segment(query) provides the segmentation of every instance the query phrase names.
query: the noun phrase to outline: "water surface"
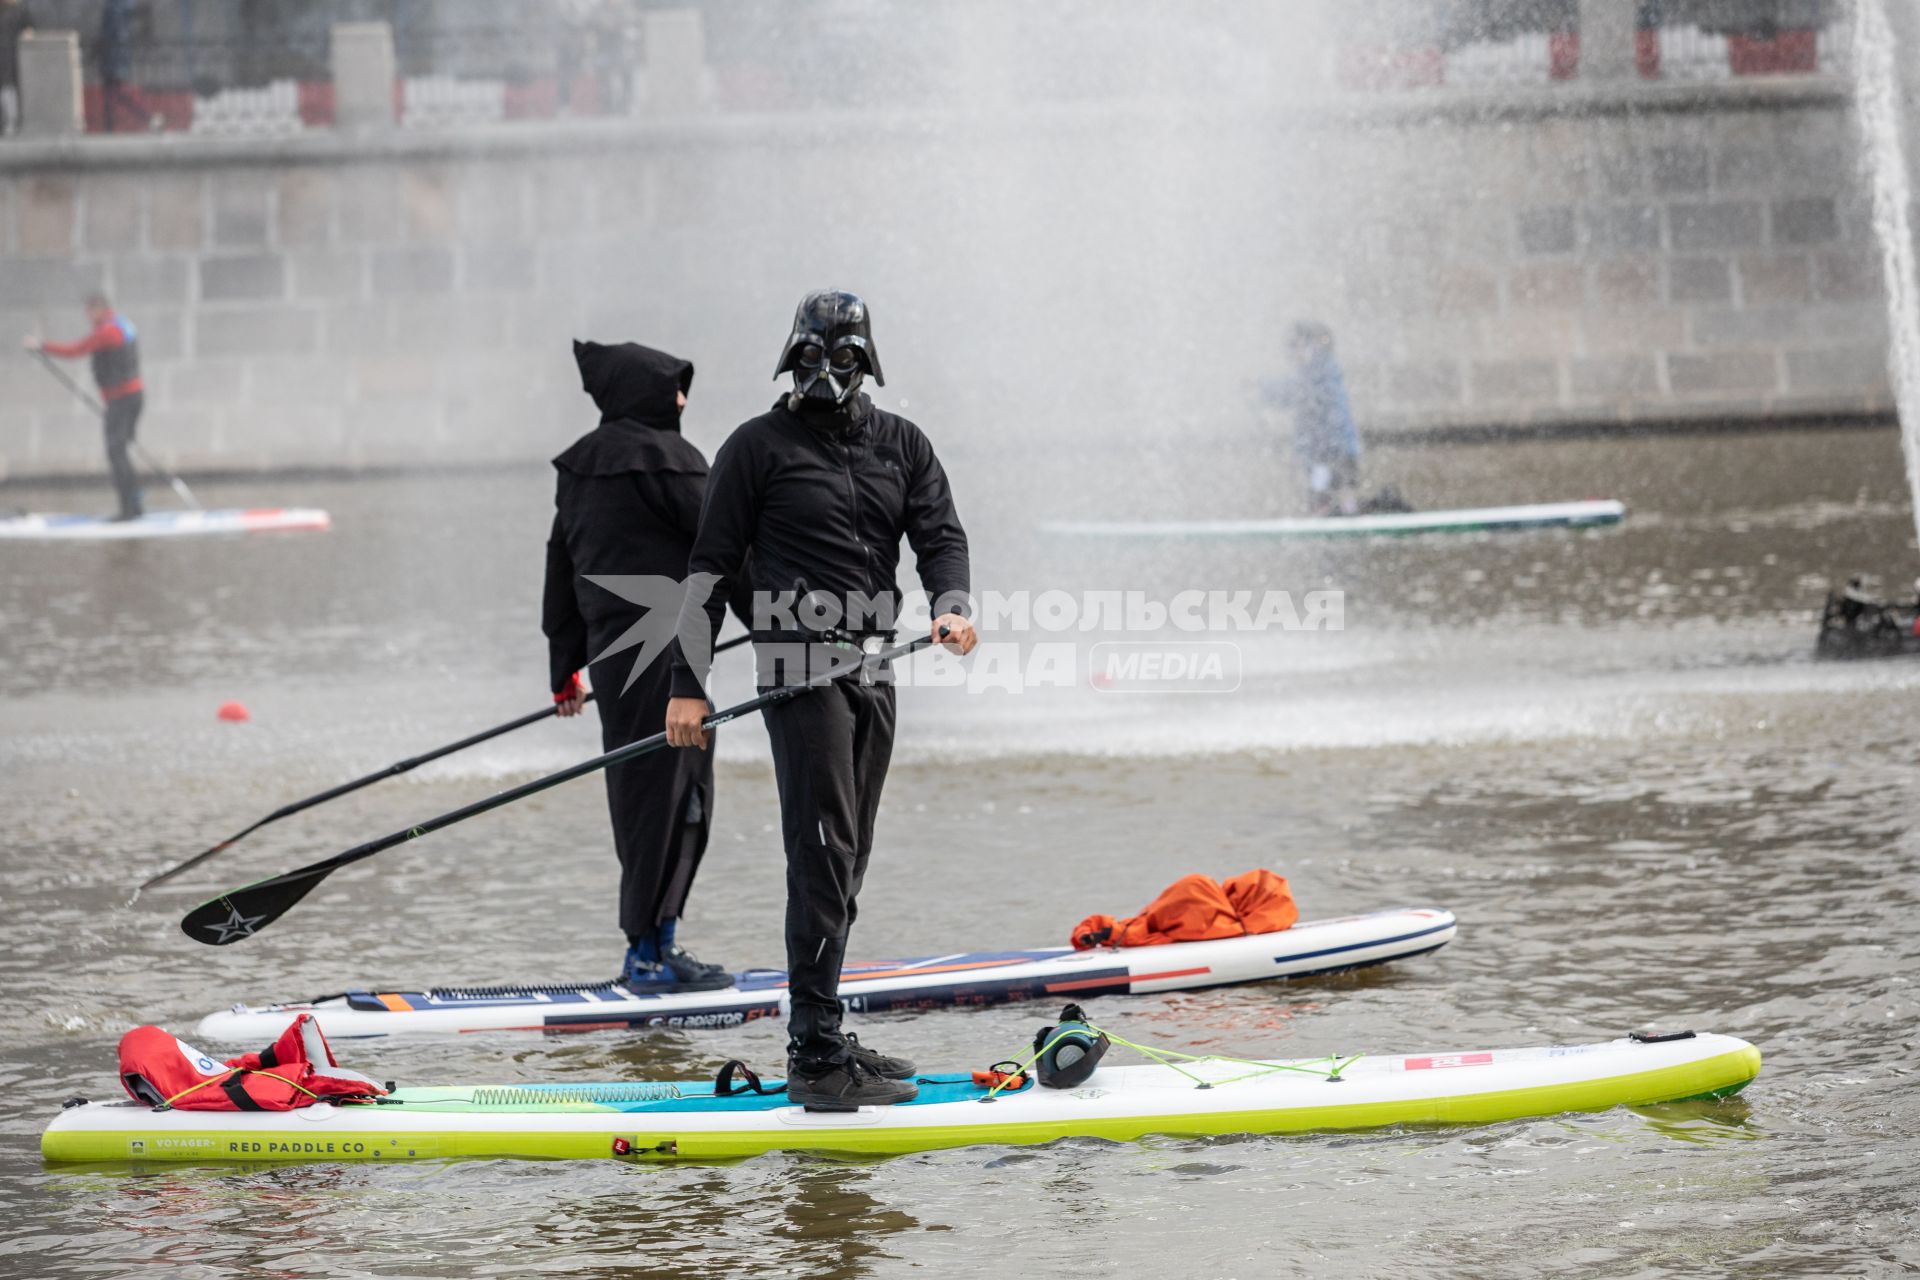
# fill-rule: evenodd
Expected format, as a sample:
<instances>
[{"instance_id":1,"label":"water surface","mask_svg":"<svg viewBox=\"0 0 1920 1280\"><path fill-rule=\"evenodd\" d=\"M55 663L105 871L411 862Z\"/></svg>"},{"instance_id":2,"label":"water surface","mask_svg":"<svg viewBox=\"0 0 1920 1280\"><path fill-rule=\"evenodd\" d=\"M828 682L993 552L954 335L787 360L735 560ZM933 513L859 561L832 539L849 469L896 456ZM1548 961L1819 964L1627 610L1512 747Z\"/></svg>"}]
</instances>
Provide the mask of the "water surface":
<instances>
[{"instance_id":1,"label":"water surface","mask_svg":"<svg viewBox=\"0 0 1920 1280\"><path fill-rule=\"evenodd\" d=\"M1097 545L1041 540L1032 525L1049 515L1277 514L1292 504L1286 478L1231 442L1198 448L1178 472L1145 459L1084 485L1065 456L1016 471L988 453L951 452L982 585L1131 589L1336 587L1347 593L1344 632L1243 637L1243 688L1210 698L905 690L901 743L854 949L865 957L1056 942L1087 911L1132 912L1178 874L1275 867L1311 915L1435 903L1460 915L1460 939L1436 956L1353 975L1209 993L1104 999L1093 1012L1125 1035L1190 1050L1299 1055L1586 1041L1649 1025L1723 1030L1760 1044L1767 1069L1739 1102L1427 1131L953 1151L874 1162L778 1155L713 1169L475 1162L409 1167L45 1171L37 1133L66 1096L112 1096L115 1041L140 1021L181 1029L232 1000L301 997L357 983L598 978L615 965L614 866L598 783L586 779L341 873L259 939L219 950L193 946L174 923L206 891L304 863L596 750L587 724L544 724L268 829L187 882L122 906L133 883L289 799L541 704L544 672L536 603L550 480L542 472L211 486L214 500L329 506L332 535L138 546L10 547L0 552L0 983L1 1273L72 1278L167 1267L179 1275L1060 1274L1118 1265L1168 1276L1894 1273L1914 1266L1920 1113L1911 1084L1920 849L1911 826L1920 666L1814 664L1810 628L1828 577L1861 568L1904 582L1918 562L1892 434L1783 432L1756 436L1377 451L1372 465L1428 506L1615 496L1633 510L1619 529L1341 544ZM700 1075L731 1055L778 1064L778 1028L349 1046L349 1064L406 1082ZM778 962L782 883L771 780L757 726L725 730L717 835L684 936L702 954L739 965ZM872 1017L863 1037L928 1064L977 1065L1009 1055L1052 1010L1027 1007ZM9 504L74 506L86 495L13 490ZM213 719L228 697L251 706L249 725Z\"/></svg>"}]
</instances>

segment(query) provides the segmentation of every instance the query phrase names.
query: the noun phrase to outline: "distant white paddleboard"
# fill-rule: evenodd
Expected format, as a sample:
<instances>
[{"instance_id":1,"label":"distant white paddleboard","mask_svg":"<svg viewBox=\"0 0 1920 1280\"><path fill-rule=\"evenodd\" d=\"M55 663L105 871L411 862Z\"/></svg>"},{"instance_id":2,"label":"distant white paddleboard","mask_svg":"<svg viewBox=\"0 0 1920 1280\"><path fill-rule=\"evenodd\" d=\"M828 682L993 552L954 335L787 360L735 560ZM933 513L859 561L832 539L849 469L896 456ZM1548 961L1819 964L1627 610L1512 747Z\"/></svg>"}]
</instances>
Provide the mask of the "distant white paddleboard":
<instances>
[{"instance_id":1,"label":"distant white paddleboard","mask_svg":"<svg viewBox=\"0 0 1920 1280\"><path fill-rule=\"evenodd\" d=\"M1400 535L1616 524L1625 517L1625 504L1614 500L1585 500L1576 502L1349 516L1231 520L1101 522L1097 521L1057 521L1041 524L1041 532L1074 536L1150 538L1203 537L1246 537L1303 538Z\"/></svg>"},{"instance_id":2,"label":"distant white paddleboard","mask_svg":"<svg viewBox=\"0 0 1920 1280\"><path fill-rule=\"evenodd\" d=\"M100 516L47 513L35 513L0 519L0 539L31 541L79 541L147 539L280 531L323 531L330 528L330 516L325 510L261 508L154 512L129 521L116 521Z\"/></svg>"}]
</instances>

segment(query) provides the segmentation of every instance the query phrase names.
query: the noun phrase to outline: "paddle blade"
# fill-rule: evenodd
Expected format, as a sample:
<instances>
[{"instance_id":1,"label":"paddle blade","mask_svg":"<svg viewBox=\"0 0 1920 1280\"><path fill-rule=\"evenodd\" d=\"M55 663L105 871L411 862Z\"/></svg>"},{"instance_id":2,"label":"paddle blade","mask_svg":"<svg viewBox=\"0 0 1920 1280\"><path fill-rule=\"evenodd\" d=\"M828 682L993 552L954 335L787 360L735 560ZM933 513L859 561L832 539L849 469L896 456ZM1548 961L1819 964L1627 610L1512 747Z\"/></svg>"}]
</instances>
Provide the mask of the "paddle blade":
<instances>
[{"instance_id":1,"label":"paddle blade","mask_svg":"<svg viewBox=\"0 0 1920 1280\"><path fill-rule=\"evenodd\" d=\"M252 936L272 923L297 904L335 868L328 866L320 868L306 868L233 890L194 908L182 919L181 930L191 938L206 945L225 946Z\"/></svg>"}]
</instances>

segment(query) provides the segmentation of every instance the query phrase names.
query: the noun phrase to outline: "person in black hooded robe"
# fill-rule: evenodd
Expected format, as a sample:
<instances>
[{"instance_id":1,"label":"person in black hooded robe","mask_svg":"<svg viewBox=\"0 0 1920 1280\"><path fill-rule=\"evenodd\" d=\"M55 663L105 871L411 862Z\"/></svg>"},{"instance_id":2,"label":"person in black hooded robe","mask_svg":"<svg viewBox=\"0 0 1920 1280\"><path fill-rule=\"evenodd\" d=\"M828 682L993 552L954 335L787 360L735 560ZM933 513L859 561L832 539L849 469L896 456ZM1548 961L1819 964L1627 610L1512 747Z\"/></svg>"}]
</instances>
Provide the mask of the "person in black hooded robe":
<instances>
[{"instance_id":1,"label":"person in black hooded robe","mask_svg":"<svg viewBox=\"0 0 1920 1280\"><path fill-rule=\"evenodd\" d=\"M612 750L661 730L670 690L670 663L656 660L636 672L634 649L602 657L648 610L591 581L585 575L647 575L679 582L686 578L709 468L703 454L680 434L680 419L695 370L690 362L634 343L610 345L576 341L573 346L584 388L601 411L601 423L553 460L558 472L555 515L547 551L542 627L549 641L551 686L562 715L578 715L585 702L578 672L587 667L601 719L604 749ZM632 990L654 992L720 989L734 981L723 967L700 962L679 945L675 933L712 828L714 780L711 753L661 750L609 767L605 773L616 850L621 864L620 925L629 943L620 981Z\"/></svg>"}]
</instances>

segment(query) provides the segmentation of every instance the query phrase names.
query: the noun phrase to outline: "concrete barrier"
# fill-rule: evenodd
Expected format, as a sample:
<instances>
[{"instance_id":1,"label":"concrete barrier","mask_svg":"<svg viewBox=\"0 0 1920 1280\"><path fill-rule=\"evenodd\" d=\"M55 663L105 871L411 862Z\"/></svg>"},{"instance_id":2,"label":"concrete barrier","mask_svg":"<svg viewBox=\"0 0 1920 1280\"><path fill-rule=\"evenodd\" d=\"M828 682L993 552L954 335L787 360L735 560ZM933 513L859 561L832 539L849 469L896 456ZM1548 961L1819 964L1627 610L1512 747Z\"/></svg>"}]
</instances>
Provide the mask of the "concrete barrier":
<instances>
[{"instance_id":1,"label":"concrete barrier","mask_svg":"<svg viewBox=\"0 0 1920 1280\"><path fill-rule=\"evenodd\" d=\"M69 136L85 131L79 36L73 31L36 31L21 37L18 48L21 121L20 131L23 136Z\"/></svg>"},{"instance_id":2,"label":"concrete barrier","mask_svg":"<svg viewBox=\"0 0 1920 1280\"><path fill-rule=\"evenodd\" d=\"M396 66L391 28L383 22L339 23L331 30L331 62L335 99L335 127L348 130L386 129L393 126L395 118L394 101Z\"/></svg>"}]
</instances>

